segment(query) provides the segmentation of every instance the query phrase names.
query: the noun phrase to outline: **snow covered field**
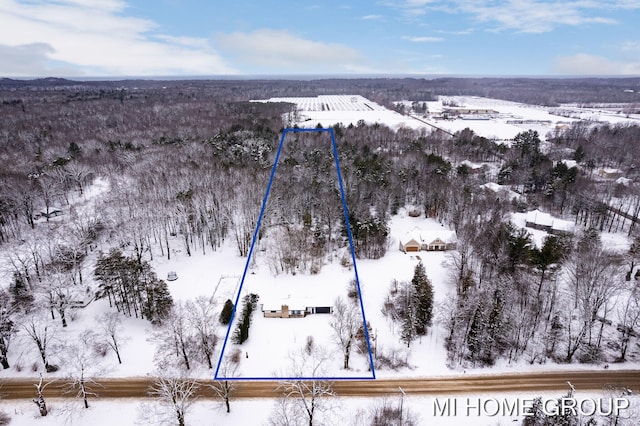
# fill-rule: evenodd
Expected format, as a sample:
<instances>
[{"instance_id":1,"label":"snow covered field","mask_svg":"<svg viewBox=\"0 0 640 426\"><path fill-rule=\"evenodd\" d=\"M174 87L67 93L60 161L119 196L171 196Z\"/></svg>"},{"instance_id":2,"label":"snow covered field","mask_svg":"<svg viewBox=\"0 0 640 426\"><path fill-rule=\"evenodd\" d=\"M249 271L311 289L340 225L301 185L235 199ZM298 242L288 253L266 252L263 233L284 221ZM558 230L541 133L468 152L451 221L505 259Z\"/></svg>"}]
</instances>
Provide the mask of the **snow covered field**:
<instances>
[{"instance_id":1,"label":"snow covered field","mask_svg":"<svg viewBox=\"0 0 640 426\"><path fill-rule=\"evenodd\" d=\"M290 102L297 106L299 116L290 125L296 124L301 127L314 127L319 123L325 127L341 123L346 126L350 124L356 125L360 119L369 124L384 124L394 129L403 127L414 128L439 128L451 133L470 128L478 135L491 139L508 143L519 133L530 129L538 131L542 140L559 126L566 126L580 120L596 123L598 122L640 124L640 114L626 114L606 108L583 107L578 105L569 104L556 108L524 104L502 100L470 96L442 96L436 101L426 101L427 113L423 115L403 115L379 105L359 95L327 95L315 97L272 98L261 102ZM462 114L463 118L449 117L445 119L443 115L447 109L492 110L495 114ZM404 101L402 102L408 111L412 102Z\"/></svg>"},{"instance_id":2,"label":"snow covered field","mask_svg":"<svg viewBox=\"0 0 640 426\"><path fill-rule=\"evenodd\" d=\"M287 125L310 128L315 127L319 123L324 127L329 127L339 123L345 126L356 125L361 120L368 124L383 124L393 128L407 127L418 128L425 125L413 119L386 108L359 95L323 95L325 96L311 97L271 98L267 100L255 102L287 102L295 104L297 108L297 117L292 117L292 121Z\"/></svg>"}]
</instances>

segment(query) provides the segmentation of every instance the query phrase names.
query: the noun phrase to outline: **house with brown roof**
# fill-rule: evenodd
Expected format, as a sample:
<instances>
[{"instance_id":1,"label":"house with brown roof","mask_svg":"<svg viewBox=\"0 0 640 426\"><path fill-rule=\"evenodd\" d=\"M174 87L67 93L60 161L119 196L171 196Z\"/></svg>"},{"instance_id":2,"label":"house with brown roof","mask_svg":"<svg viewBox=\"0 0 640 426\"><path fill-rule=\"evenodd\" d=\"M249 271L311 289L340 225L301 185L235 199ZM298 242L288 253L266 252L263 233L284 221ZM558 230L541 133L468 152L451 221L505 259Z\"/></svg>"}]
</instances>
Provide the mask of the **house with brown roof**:
<instances>
[{"instance_id":1,"label":"house with brown roof","mask_svg":"<svg viewBox=\"0 0 640 426\"><path fill-rule=\"evenodd\" d=\"M409 232L399 239L399 250L405 252L432 251L440 251L455 250L457 245L457 240L455 232L446 230L432 231L424 231L417 228Z\"/></svg>"}]
</instances>

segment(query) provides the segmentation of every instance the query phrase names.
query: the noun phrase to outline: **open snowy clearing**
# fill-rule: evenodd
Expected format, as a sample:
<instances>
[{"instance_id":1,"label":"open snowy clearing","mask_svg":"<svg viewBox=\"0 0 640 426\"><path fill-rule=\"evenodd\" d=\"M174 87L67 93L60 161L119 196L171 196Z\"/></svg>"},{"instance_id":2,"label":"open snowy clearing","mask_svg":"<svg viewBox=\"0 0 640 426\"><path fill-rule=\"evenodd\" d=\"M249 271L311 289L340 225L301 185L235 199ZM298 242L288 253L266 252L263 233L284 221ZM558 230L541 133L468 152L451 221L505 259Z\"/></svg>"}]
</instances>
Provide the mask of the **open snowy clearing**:
<instances>
[{"instance_id":1,"label":"open snowy clearing","mask_svg":"<svg viewBox=\"0 0 640 426\"><path fill-rule=\"evenodd\" d=\"M433 129L438 128L453 134L468 127L478 135L508 144L517 134L531 129L538 132L543 141L547 134L578 121L585 121L593 123L630 124L640 124L640 114L626 114L620 111L603 108L590 108L567 104L558 108L524 104L496 99L468 96L442 96L436 101L418 102L427 106L427 113L404 115L388 109L359 95L326 95L315 97L301 97L273 98L257 102L288 102L296 105L297 114L285 117L287 125L297 125L301 127L314 127L320 123L324 128L340 123L346 126L350 124L355 125L361 120L368 124L383 124L395 129L404 127L416 129L421 128ZM466 111L459 117L446 113L451 110ZM412 102L401 101L408 111ZM492 113L483 113L489 109Z\"/></svg>"},{"instance_id":2,"label":"open snowy clearing","mask_svg":"<svg viewBox=\"0 0 640 426\"><path fill-rule=\"evenodd\" d=\"M296 125L300 127L309 128L316 127L319 123L323 127L330 127L339 123L345 126L352 125L357 125L360 120L367 124L383 124L395 129L403 127L417 128L424 127L423 123L388 109L359 95L326 95L315 97L301 97L271 98L267 100L257 100L253 102L286 102L295 104L297 110L295 114L286 115L285 121L288 126Z\"/></svg>"}]
</instances>

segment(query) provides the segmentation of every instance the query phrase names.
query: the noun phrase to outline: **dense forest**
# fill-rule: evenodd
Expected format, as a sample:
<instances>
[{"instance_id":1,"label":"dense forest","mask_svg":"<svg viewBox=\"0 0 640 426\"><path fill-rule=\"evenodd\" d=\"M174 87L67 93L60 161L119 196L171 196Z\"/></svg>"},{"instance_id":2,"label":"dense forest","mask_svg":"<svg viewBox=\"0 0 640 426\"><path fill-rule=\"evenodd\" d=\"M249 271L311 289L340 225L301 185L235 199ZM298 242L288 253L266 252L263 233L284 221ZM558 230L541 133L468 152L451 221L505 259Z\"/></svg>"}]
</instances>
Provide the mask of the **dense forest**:
<instances>
[{"instance_id":1,"label":"dense forest","mask_svg":"<svg viewBox=\"0 0 640 426\"><path fill-rule=\"evenodd\" d=\"M40 308L65 324L65 313L76 295L87 291L108 299L117 311L163 324L175 324L199 303L205 320L209 314L203 300L188 308L172 302L165 283L157 278L147 262L157 257L170 258L175 244L187 253L217 251L222 242L231 238L240 256L247 256L263 192L290 104L248 102L275 96L307 96L319 94L359 94L387 106L400 99L424 101L439 95L479 95L542 105L609 102L639 104L640 79L369 79L294 81L253 81L231 80L80 82L55 79L28 81L0 80L0 248L4 270L0 290L0 360L6 369L10 338L21 321L36 343L47 371L53 370L32 312ZM399 129L363 124L334 127L357 257L379 259L389 247L388 220L406 205L456 231L458 243L448 260L454 296L446 306L436 306L434 320L444 324L450 366L492 365L496 360L539 362L623 362L637 342L636 330L640 325L640 295L636 287L640 257L640 217L639 166L633 153L640 152L640 126L578 123L547 136L547 143L534 131L523 131L508 147L465 130L451 136L440 131ZM277 243L266 252L273 273L318 273L333 248L347 245L331 150L321 147L323 134L302 137L282 152L265 228ZM509 213L528 211L536 207L577 223L575 234L550 235L539 248L529 234L509 221ZM64 227L48 227L50 217L74 196L103 181L109 187L108 195L88 214L69 211ZM200 337L190 352L183 347L181 358L187 367L198 358L211 369L211 352L217 338L204 329L193 329ZM625 233L631 243L625 252L609 250L601 233ZM90 253L101 253L90 269L100 286L89 289L81 266ZM600 177L595 170L608 167L620 169L630 184ZM488 181L509 186L519 197L481 187ZM490 164L482 173L472 173L464 160ZM618 324L616 338L603 334L605 324ZM172 327L174 339L164 343L181 341L183 330ZM431 324L430 318L417 325L422 331ZM575 160L572 167L558 160ZM617 355L605 356L605 347Z\"/></svg>"}]
</instances>

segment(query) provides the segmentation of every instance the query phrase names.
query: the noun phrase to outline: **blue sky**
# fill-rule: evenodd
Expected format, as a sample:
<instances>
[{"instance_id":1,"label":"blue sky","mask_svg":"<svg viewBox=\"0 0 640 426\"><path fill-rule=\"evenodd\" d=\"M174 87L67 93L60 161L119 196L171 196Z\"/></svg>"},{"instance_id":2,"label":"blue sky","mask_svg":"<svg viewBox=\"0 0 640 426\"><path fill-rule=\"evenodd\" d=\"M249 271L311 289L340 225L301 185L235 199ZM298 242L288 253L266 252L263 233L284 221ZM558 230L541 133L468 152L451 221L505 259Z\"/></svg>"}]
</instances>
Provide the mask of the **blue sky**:
<instances>
[{"instance_id":1,"label":"blue sky","mask_svg":"<svg viewBox=\"0 0 640 426\"><path fill-rule=\"evenodd\" d=\"M232 0L226 2L190 0L0 0L0 76L113 76L298 75L392 74L439 75L550 75L640 75L640 0L452 0L308 1Z\"/></svg>"}]
</instances>

